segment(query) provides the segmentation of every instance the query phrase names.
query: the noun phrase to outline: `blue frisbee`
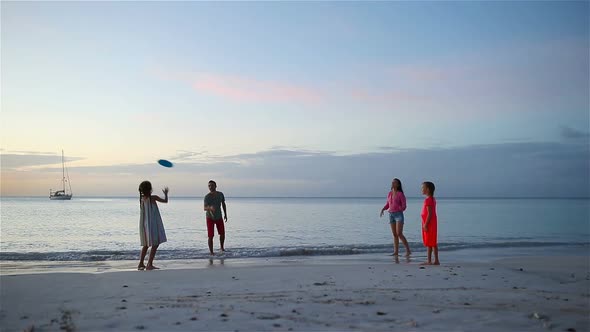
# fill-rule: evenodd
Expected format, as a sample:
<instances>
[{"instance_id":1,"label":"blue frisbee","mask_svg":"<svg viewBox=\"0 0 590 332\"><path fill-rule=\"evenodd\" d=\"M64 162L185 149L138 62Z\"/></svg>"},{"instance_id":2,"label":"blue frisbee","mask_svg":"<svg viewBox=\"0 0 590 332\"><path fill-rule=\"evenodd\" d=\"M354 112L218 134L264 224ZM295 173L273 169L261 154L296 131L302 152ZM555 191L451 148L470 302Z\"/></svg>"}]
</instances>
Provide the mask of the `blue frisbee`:
<instances>
[{"instance_id":1,"label":"blue frisbee","mask_svg":"<svg viewBox=\"0 0 590 332\"><path fill-rule=\"evenodd\" d=\"M160 165L165 167L169 168L173 167L173 163L167 160L161 159L157 161Z\"/></svg>"}]
</instances>

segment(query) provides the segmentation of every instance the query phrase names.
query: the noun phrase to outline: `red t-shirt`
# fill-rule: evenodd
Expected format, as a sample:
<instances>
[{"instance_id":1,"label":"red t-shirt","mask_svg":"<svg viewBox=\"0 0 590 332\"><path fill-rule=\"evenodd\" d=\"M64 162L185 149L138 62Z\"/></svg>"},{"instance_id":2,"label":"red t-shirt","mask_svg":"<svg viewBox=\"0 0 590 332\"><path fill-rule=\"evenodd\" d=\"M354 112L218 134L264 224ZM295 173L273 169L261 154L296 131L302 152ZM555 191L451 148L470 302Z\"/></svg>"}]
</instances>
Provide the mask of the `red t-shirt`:
<instances>
[{"instance_id":1,"label":"red t-shirt","mask_svg":"<svg viewBox=\"0 0 590 332\"><path fill-rule=\"evenodd\" d=\"M437 246L437 223L436 204L436 200L432 197L427 197L424 202L421 214L422 220L422 225L425 224L428 213L427 206L431 206L431 217L428 226L428 230L427 232L422 229L423 241L425 246L430 247Z\"/></svg>"}]
</instances>

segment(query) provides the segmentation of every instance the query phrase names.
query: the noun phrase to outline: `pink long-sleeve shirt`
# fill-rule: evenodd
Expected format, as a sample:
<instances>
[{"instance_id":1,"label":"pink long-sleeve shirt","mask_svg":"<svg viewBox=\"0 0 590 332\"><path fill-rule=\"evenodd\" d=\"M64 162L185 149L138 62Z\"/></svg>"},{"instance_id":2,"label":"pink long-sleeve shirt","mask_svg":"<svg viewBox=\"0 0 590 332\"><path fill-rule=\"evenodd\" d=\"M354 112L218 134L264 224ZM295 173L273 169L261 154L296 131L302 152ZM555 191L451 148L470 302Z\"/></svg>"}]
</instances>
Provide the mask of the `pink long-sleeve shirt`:
<instances>
[{"instance_id":1,"label":"pink long-sleeve shirt","mask_svg":"<svg viewBox=\"0 0 590 332\"><path fill-rule=\"evenodd\" d=\"M386 203L383 209L388 211L389 212L402 212L406 210L406 200L405 195L401 191L395 192L395 197L393 191L390 191L388 194Z\"/></svg>"}]
</instances>

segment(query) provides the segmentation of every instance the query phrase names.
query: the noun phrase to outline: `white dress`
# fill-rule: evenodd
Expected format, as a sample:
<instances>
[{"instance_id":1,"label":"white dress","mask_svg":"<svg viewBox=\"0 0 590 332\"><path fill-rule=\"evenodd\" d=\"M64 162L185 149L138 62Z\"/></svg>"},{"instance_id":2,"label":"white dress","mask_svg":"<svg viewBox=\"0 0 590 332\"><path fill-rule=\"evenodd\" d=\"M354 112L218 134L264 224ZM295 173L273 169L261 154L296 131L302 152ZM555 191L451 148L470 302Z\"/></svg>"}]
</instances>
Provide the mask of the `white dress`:
<instances>
[{"instance_id":1,"label":"white dress","mask_svg":"<svg viewBox=\"0 0 590 332\"><path fill-rule=\"evenodd\" d=\"M141 199L140 210L141 211L140 216L139 229L141 246L155 246L167 241L165 232L162 220L156 201L151 198L147 197Z\"/></svg>"}]
</instances>

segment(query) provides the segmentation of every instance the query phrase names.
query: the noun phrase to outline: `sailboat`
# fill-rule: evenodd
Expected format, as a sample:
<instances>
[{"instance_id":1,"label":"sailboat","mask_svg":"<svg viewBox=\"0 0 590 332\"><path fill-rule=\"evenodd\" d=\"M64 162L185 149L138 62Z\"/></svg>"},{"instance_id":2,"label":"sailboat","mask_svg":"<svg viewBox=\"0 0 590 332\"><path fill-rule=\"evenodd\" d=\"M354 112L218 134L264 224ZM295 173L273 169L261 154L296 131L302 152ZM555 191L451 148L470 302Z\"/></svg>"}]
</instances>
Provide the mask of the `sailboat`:
<instances>
[{"instance_id":1,"label":"sailboat","mask_svg":"<svg viewBox=\"0 0 590 332\"><path fill-rule=\"evenodd\" d=\"M62 152L62 190L52 191L50 188L50 197L49 195L50 200L71 200L72 196L72 192L68 173L66 173L63 149ZM66 190L66 181L68 184L69 190L69 194Z\"/></svg>"}]
</instances>

